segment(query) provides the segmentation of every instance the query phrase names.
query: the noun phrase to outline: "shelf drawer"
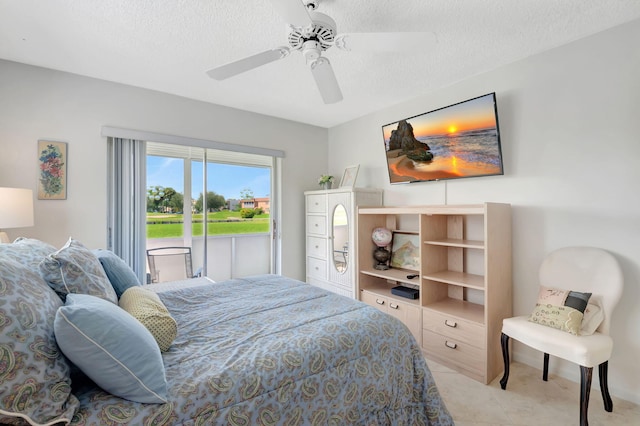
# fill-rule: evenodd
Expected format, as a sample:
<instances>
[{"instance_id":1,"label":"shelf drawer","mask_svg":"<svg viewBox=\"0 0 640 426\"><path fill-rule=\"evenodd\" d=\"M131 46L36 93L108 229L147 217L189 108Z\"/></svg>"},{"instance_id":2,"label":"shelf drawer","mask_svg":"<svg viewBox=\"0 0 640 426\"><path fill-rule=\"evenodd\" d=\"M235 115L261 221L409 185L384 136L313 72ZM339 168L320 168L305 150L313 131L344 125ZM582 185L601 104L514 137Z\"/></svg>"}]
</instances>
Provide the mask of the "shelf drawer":
<instances>
[{"instance_id":1,"label":"shelf drawer","mask_svg":"<svg viewBox=\"0 0 640 426\"><path fill-rule=\"evenodd\" d=\"M327 280L327 274L326 261L324 260L311 257L307 257L307 276L321 280Z\"/></svg>"},{"instance_id":2,"label":"shelf drawer","mask_svg":"<svg viewBox=\"0 0 640 426\"><path fill-rule=\"evenodd\" d=\"M310 256L326 259L327 249L327 240L323 238L317 237L313 237L309 236L307 239L307 254Z\"/></svg>"},{"instance_id":3,"label":"shelf drawer","mask_svg":"<svg viewBox=\"0 0 640 426\"><path fill-rule=\"evenodd\" d=\"M326 216L307 216L307 233L313 235L326 236Z\"/></svg>"},{"instance_id":4,"label":"shelf drawer","mask_svg":"<svg viewBox=\"0 0 640 426\"><path fill-rule=\"evenodd\" d=\"M421 308L418 306L414 306L406 303L402 303L392 299L388 299L387 313L401 320L409 329L414 336L419 345L421 341Z\"/></svg>"},{"instance_id":5,"label":"shelf drawer","mask_svg":"<svg viewBox=\"0 0 640 426\"><path fill-rule=\"evenodd\" d=\"M423 329L439 334L457 341L461 341L471 346L481 349L485 349L485 327L479 324L457 318L424 308L422 317Z\"/></svg>"},{"instance_id":6,"label":"shelf drawer","mask_svg":"<svg viewBox=\"0 0 640 426\"><path fill-rule=\"evenodd\" d=\"M466 370L480 377L484 376L485 356L485 351L462 342L427 330L423 330L422 348L429 354L433 354L437 358L452 364L459 368Z\"/></svg>"},{"instance_id":7,"label":"shelf drawer","mask_svg":"<svg viewBox=\"0 0 640 426\"><path fill-rule=\"evenodd\" d=\"M418 306L401 302L392 297L387 297L364 290L361 293L360 300L398 319L406 325L413 335L419 345L422 337L421 322L422 309Z\"/></svg>"},{"instance_id":8,"label":"shelf drawer","mask_svg":"<svg viewBox=\"0 0 640 426\"><path fill-rule=\"evenodd\" d=\"M327 195L321 194L317 195L307 195L307 212L316 213L326 213L326 205Z\"/></svg>"},{"instance_id":9,"label":"shelf drawer","mask_svg":"<svg viewBox=\"0 0 640 426\"><path fill-rule=\"evenodd\" d=\"M379 309L384 312L386 312L388 303L387 298L371 293L367 291L361 291L361 301Z\"/></svg>"}]
</instances>

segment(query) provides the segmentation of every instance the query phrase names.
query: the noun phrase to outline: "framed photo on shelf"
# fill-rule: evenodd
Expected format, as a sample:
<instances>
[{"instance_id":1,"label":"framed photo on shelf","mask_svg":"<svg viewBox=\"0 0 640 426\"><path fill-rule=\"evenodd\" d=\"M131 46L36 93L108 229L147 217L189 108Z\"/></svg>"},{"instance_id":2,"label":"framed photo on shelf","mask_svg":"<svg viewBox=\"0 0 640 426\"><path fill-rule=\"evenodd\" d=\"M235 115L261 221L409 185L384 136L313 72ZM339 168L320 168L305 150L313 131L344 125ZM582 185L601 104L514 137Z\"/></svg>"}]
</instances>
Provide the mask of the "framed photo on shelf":
<instances>
[{"instance_id":1,"label":"framed photo on shelf","mask_svg":"<svg viewBox=\"0 0 640 426\"><path fill-rule=\"evenodd\" d=\"M419 251L419 236L417 233L403 232L393 232L392 246L392 250L390 266L394 268L404 269L418 271L420 266Z\"/></svg>"},{"instance_id":2,"label":"framed photo on shelf","mask_svg":"<svg viewBox=\"0 0 640 426\"><path fill-rule=\"evenodd\" d=\"M353 188L355 184L359 168L359 165L353 165L355 166L350 166L345 169L339 186L341 187L348 187Z\"/></svg>"}]
</instances>

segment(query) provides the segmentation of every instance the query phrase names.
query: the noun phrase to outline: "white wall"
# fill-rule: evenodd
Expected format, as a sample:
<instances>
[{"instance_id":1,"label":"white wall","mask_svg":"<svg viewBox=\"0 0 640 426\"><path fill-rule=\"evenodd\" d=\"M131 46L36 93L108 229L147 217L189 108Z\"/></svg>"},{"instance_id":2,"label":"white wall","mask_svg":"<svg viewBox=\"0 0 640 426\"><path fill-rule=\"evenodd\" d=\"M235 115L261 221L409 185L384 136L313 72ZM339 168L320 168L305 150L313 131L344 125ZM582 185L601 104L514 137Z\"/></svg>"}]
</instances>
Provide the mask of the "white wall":
<instances>
[{"instance_id":1,"label":"white wall","mask_svg":"<svg viewBox=\"0 0 640 426\"><path fill-rule=\"evenodd\" d=\"M471 78L444 89L331 129L329 133L329 172L339 175L346 166L359 163L361 167L357 185L384 188L385 205L454 204L490 201L511 203L513 215L513 259L514 314L528 314L534 306L538 289L537 269L545 254L561 246L584 245L601 247L612 252L622 265L625 281L623 297L613 317L614 352L609 364L609 383L612 394L640 404L640 304L640 194L640 51L636 42L640 39L640 21L636 21ZM490 92L496 92L505 168L505 176L391 186L387 176L381 126L408 117ZM542 368L542 355L516 344L514 359ZM551 361L550 370L579 382L579 369L574 365ZM601 404L599 389L592 392L592 404ZM598 386L598 375L594 373L594 385Z\"/></svg>"},{"instance_id":2,"label":"white wall","mask_svg":"<svg viewBox=\"0 0 640 426\"><path fill-rule=\"evenodd\" d=\"M282 162L282 223L287 224L282 231L283 274L304 280L304 202L303 191L317 188L317 176L326 172L327 156L327 129L191 100L157 92L0 60L0 186L32 188L35 192L38 175L37 162L37 143L39 139L68 142L68 199L56 201L35 201L35 227L6 230L11 239L22 235L41 239L59 247L72 235L90 248L104 247L106 243L106 178L107 174L106 139L100 136L101 127L105 125L231 143L284 150L286 155Z\"/></svg>"}]
</instances>

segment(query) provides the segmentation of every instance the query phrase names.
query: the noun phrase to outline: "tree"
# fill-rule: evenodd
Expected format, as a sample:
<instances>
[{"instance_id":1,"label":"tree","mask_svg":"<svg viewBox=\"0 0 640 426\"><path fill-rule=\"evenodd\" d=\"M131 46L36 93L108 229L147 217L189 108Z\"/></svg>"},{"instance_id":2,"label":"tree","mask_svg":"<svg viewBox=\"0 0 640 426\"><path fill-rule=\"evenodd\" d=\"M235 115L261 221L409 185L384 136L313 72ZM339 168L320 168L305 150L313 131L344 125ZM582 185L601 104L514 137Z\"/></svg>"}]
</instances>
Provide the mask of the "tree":
<instances>
[{"instance_id":1,"label":"tree","mask_svg":"<svg viewBox=\"0 0 640 426\"><path fill-rule=\"evenodd\" d=\"M183 212L184 208L184 199L183 194L179 193L180 192L175 192L170 198L168 202L168 207L170 207L172 212L177 212L175 213Z\"/></svg>"},{"instance_id":2,"label":"tree","mask_svg":"<svg viewBox=\"0 0 640 426\"><path fill-rule=\"evenodd\" d=\"M166 212L170 209L173 211L183 211L183 195L174 190L173 188L156 185L147 189L147 211L152 212Z\"/></svg>"},{"instance_id":3,"label":"tree","mask_svg":"<svg viewBox=\"0 0 640 426\"><path fill-rule=\"evenodd\" d=\"M254 194L252 190L249 188L244 188L240 193L240 198L243 200L252 199L254 198Z\"/></svg>"},{"instance_id":4,"label":"tree","mask_svg":"<svg viewBox=\"0 0 640 426\"><path fill-rule=\"evenodd\" d=\"M207 210L208 212L220 209L226 205L226 201L223 196L211 191L207 191ZM199 197L195 204L195 210L200 213L203 212L203 195L204 194L200 193Z\"/></svg>"}]
</instances>

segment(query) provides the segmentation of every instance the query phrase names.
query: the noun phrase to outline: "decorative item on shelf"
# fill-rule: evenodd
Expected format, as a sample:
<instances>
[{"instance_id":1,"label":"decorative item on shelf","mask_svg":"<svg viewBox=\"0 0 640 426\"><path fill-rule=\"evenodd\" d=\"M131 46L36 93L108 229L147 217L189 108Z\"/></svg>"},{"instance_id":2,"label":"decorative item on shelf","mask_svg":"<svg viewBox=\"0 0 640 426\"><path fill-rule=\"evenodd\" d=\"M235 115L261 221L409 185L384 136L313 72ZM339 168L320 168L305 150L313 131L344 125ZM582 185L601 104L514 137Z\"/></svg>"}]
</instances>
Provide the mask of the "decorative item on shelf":
<instances>
[{"instance_id":1,"label":"decorative item on shelf","mask_svg":"<svg viewBox=\"0 0 640 426\"><path fill-rule=\"evenodd\" d=\"M356 180L359 168L359 165L353 165L355 166L350 166L345 169L340 183L340 188L345 187L354 188Z\"/></svg>"},{"instance_id":2,"label":"decorative item on shelf","mask_svg":"<svg viewBox=\"0 0 640 426\"><path fill-rule=\"evenodd\" d=\"M15 188L0 188L0 230L4 228L14 228L29 227L34 225L33 200L33 191L29 189ZM10 241L6 233L0 231L0 243L9 243Z\"/></svg>"},{"instance_id":3,"label":"decorative item on shelf","mask_svg":"<svg viewBox=\"0 0 640 426\"><path fill-rule=\"evenodd\" d=\"M374 266L375 269L380 270L385 270L389 269L388 262L392 254L385 248L391 243L393 235L389 229L381 227L373 229L372 236L372 240L377 247L376 248L373 253L373 257L377 262Z\"/></svg>"},{"instance_id":4,"label":"decorative item on shelf","mask_svg":"<svg viewBox=\"0 0 640 426\"><path fill-rule=\"evenodd\" d=\"M321 185L323 189L331 189L332 184L334 177L330 175L321 175L318 181L319 185Z\"/></svg>"},{"instance_id":5,"label":"decorative item on shelf","mask_svg":"<svg viewBox=\"0 0 640 426\"><path fill-rule=\"evenodd\" d=\"M390 263L392 268L396 268L419 271L420 262L419 236L417 233L403 232L394 232Z\"/></svg>"}]
</instances>

